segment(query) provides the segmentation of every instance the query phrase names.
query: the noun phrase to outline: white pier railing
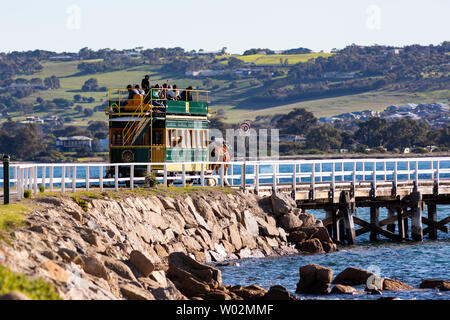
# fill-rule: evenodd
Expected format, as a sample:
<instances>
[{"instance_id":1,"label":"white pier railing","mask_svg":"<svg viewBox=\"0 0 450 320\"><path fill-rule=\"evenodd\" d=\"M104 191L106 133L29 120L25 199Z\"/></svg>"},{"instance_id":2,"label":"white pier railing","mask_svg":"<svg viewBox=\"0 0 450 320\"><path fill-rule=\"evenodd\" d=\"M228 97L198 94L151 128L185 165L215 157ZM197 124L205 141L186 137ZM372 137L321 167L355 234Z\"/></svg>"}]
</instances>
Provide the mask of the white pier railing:
<instances>
[{"instance_id":1,"label":"white pier railing","mask_svg":"<svg viewBox=\"0 0 450 320\"><path fill-rule=\"evenodd\" d=\"M176 163L182 166L183 170L176 173L168 171L166 167L172 163L119 163L115 164L105 163L10 163L10 182L12 186L11 194L16 194L18 201L22 198L25 190L29 190L33 193L38 193L41 186L45 190L65 192L74 192L78 190L89 190L93 188L118 190L122 188L132 189L137 185L144 183L145 177L134 176L134 167L145 167L149 173L154 167L164 167L157 179L159 183L185 186L192 182L200 186L207 186L206 179L214 179L219 186L231 185L231 187L252 188L257 192L263 189L275 189L280 185L291 185L294 190L299 185L309 185L313 193L317 186L326 183L334 189L336 185L343 182L355 184L362 181L371 182L375 188L378 183L391 182L396 187L398 182L413 181L418 185L421 181L433 181L439 185L440 180L450 179L450 157L421 157L417 158L348 159L294 160L253 161L213 162L194 162L202 168L199 172L188 172L185 167L195 163ZM207 170L213 163L220 166L218 173ZM120 176L121 168L127 168L132 173L128 176ZM3 187L3 170L0 170L0 187ZM112 177L105 177L107 170L113 173ZM224 166L228 166L228 171L224 170Z\"/></svg>"}]
</instances>

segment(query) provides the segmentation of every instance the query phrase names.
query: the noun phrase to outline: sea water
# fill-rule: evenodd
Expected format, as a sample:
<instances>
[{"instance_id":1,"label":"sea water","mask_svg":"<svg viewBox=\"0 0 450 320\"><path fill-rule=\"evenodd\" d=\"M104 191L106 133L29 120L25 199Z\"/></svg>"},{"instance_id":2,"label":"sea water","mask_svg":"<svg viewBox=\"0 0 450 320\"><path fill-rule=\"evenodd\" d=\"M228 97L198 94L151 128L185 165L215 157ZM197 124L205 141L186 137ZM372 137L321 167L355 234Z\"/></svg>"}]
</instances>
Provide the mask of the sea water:
<instances>
[{"instance_id":1,"label":"sea water","mask_svg":"<svg viewBox=\"0 0 450 320\"><path fill-rule=\"evenodd\" d=\"M352 246L344 245L338 247L340 251L324 254L296 255L272 258L250 259L238 260L239 266L230 266L220 267L224 285L247 285L256 284L267 289L274 285L281 285L291 292L295 292L297 283L299 279L299 267L308 264L316 264L333 269L333 277L349 266L375 271L380 277L396 279L418 288L422 279L439 279L450 280L450 235L438 230L438 240L429 240L426 234L423 242L404 242L400 243L389 240L382 240L375 243L369 241L369 233L357 237L357 244ZM450 291L442 292L434 289L417 289L419 290L396 292L383 291L382 297L397 297L403 299L450 299ZM379 299L380 295L308 295L298 294L298 296L308 299ZM450 206L437 205L438 221L450 215ZM357 208L357 216L369 222L369 208ZM308 213L312 213L318 218L324 218L324 211L312 210ZM387 210L380 208L380 219L387 217ZM366 286L362 285L354 287L362 292ZM423 211L425 217L427 212Z\"/></svg>"}]
</instances>

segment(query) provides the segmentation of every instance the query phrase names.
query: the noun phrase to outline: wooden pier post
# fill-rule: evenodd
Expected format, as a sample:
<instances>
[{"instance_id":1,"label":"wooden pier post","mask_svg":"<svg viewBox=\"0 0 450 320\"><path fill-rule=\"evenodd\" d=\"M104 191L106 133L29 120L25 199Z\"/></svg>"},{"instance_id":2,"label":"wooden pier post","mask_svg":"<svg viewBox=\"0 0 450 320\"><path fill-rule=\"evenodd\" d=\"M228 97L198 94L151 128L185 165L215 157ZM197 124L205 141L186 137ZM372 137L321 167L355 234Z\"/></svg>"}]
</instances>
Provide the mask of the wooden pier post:
<instances>
[{"instance_id":1,"label":"wooden pier post","mask_svg":"<svg viewBox=\"0 0 450 320\"><path fill-rule=\"evenodd\" d=\"M428 219L432 220L432 221L437 223L437 216L436 203L428 203L427 207L428 215ZM430 229L429 234L429 238L433 240L436 240L437 238L437 229L432 226L429 226Z\"/></svg>"},{"instance_id":2,"label":"wooden pier post","mask_svg":"<svg viewBox=\"0 0 450 320\"><path fill-rule=\"evenodd\" d=\"M423 241L423 237L422 216L423 204L422 197L421 193L415 188L411 194L411 204L412 218L411 233L411 237L413 241Z\"/></svg>"},{"instance_id":3,"label":"wooden pier post","mask_svg":"<svg viewBox=\"0 0 450 320\"><path fill-rule=\"evenodd\" d=\"M371 206L370 207L370 223L375 226L378 227L380 227L379 213L379 207L373 205ZM370 234L370 240L373 241L379 241L380 239L379 234L375 231L371 231Z\"/></svg>"},{"instance_id":4,"label":"wooden pier post","mask_svg":"<svg viewBox=\"0 0 450 320\"><path fill-rule=\"evenodd\" d=\"M390 206L387 208L388 212L388 218L394 218L395 216L395 209L392 207ZM391 232L395 233L395 224L393 223L387 225L387 230Z\"/></svg>"},{"instance_id":5,"label":"wooden pier post","mask_svg":"<svg viewBox=\"0 0 450 320\"><path fill-rule=\"evenodd\" d=\"M397 210L398 229L399 238L403 240L404 238L405 240L405 233L404 222L403 213L403 209L402 207L398 207Z\"/></svg>"},{"instance_id":6,"label":"wooden pier post","mask_svg":"<svg viewBox=\"0 0 450 320\"><path fill-rule=\"evenodd\" d=\"M336 209L331 207L326 209L326 218L331 218L332 222L331 224L327 225L327 229L329 234L333 239L336 242L340 241L339 236L339 232L337 222L337 211Z\"/></svg>"},{"instance_id":7,"label":"wooden pier post","mask_svg":"<svg viewBox=\"0 0 450 320\"><path fill-rule=\"evenodd\" d=\"M348 191L341 191L339 203L339 209L343 216L345 231L345 239L347 240L348 244L352 245L356 243L356 236L353 218L352 211L352 205L350 199L350 195Z\"/></svg>"}]
</instances>

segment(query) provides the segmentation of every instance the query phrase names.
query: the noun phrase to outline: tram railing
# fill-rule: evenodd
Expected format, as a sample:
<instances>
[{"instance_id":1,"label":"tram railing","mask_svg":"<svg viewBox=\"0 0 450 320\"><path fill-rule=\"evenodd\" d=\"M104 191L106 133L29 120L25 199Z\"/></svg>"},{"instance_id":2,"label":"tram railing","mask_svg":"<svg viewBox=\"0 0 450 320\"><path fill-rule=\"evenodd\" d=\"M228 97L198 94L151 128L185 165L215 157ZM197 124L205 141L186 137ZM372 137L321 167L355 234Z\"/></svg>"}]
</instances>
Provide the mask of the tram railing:
<instances>
[{"instance_id":1,"label":"tram railing","mask_svg":"<svg viewBox=\"0 0 450 320\"><path fill-rule=\"evenodd\" d=\"M425 157L421 158L348 159L298 160L208 162L162 163L11 163L10 170L11 195L16 195L17 200L21 200L25 190L30 190L34 194L38 193L40 189L44 191L75 192L79 190L105 190L134 189L137 185L144 184L145 176L134 176L135 167L146 167L146 172L151 172L153 167L163 168L156 177L157 181L164 184L172 183L176 186L186 186L193 181L199 186L208 187L207 179L214 179L219 187L229 185L233 188L253 189L258 192L264 189L276 190L280 186L291 186L294 191L300 185L308 185L313 192L320 186L327 185L333 190L340 184L345 183L355 185L362 182L369 182L375 189L378 184L389 182L395 187L400 183L406 181L418 185L423 182L433 181L438 188L441 180L450 180L450 157ZM178 172L170 172L167 167L173 164L181 165L182 170ZM201 170L197 172L189 172L187 168L192 167L193 163L200 165ZM123 168L127 169L129 176L120 176ZM211 172L211 165L216 165L219 170ZM0 187L3 188L3 175L0 176ZM108 171L111 176L105 176Z\"/></svg>"}]
</instances>

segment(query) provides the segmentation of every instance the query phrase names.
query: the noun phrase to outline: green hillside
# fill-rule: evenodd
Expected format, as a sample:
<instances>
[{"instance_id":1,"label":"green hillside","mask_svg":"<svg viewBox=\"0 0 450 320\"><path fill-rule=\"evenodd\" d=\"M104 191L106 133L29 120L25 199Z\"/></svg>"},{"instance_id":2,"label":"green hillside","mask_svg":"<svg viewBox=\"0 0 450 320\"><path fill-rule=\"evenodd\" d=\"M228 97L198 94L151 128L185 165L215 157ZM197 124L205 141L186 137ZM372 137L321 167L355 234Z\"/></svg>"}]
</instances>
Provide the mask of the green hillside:
<instances>
[{"instance_id":1,"label":"green hillside","mask_svg":"<svg viewBox=\"0 0 450 320\"><path fill-rule=\"evenodd\" d=\"M85 92L80 89L88 79L96 78L99 87L114 88L124 88L129 84L139 84L144 75L149 74L151 78L151 85L167 83L176 84L180 89L190 85L198 89L211 90L210 99L212 111L225 110L225 122L236 123L244 119L253 119L258 116L272 115L277 113L286 114L295 108L302 107L312 112L318 117L335 115L347 112L371 109L379 111L392 104L431 102L449 100L450 90L444 85L449 73L433 62L421 72L425 89L416 90L406 82L402 82L400 87L396 82L378 86L375 81L388 78L378 75L358 75L353 79L325 79L322 72L302 67L302 65L315 65L314 59L321 57L335 60L327 63L333 63L342 68L344 64L339 59L354 60L351 49L338 53L276 54L269 55L259 54L244 55L186 56L179 58L154 58L150 55L132 60L138 61L138 65L131 67L117 67L113 64L107 68L112 71L87 74L80 71L79 63L96 65L101 64L105 59L85 58L81 61L58 62L42 61L42 70L25 75L15 76L15 80L22 78L29 80L39 78L43 80L54 75L59 79L60 88L48 90L37 90L18 101L33 106L38 106L37 99L41 98L46 101L57 99L65 99L73 103L73 107L57 108L49 112L8 112L8 116L14 120L21 120L30 115L44 116L55 115L72 125L84 126L94 120L105 120L105 116L100 106L106 103L108 96L108 91ZM243 62L241 67L254 65L264 66L264 73L241 76L195 77L185 76L186 65L197 70L212 68L216 65L227 65L232 57ZM377 51L371 54L362 53L357 56L358 61L364 61L380 55ZM81 105L82 109L96 110L91 116L75 110L75 105ZM74 102L74 95L94 99L94 102ZM180 61L185 63L184 67L177 68ZM359 83L370 83L361 89ZM333 86L341 87L345 91L333 89ZM322 62L324 66L333 70L334 65L328 66ZM315 90L323 90L314 95ZM7 117L2 117L0 121L5 121ZM337 59L339 53L343 57ZM300 77L306 77L305 82ZM357 70L352 73L357 74Z\"/></svg>"}]
</instances>

